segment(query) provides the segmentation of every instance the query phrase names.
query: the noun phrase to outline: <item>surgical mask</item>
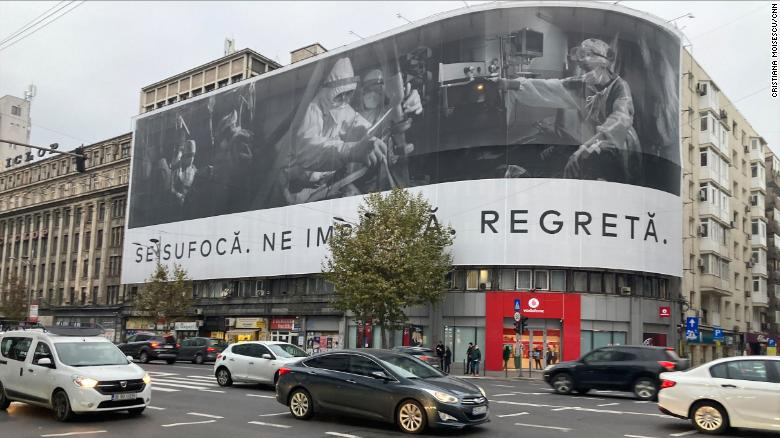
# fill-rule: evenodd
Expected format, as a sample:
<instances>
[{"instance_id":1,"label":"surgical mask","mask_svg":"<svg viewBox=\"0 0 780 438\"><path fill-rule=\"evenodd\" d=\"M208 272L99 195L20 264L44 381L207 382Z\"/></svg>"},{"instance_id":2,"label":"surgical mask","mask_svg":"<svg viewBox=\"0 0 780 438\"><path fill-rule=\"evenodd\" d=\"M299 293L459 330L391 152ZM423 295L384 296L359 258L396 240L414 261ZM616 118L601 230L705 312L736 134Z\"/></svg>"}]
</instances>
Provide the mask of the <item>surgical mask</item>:
<instances>
[{"instance_id":1,"label":"surgical mask","mask_svg":"<svg viewBox=\"0 0 780 438\"><path fill-rule=\"evenodd\" d=\"M380 97L378 93L374 92L370 92L363 95L363 104L366 109L374 109L378 107L380 102Z\"/></svg>"}]
</instances>

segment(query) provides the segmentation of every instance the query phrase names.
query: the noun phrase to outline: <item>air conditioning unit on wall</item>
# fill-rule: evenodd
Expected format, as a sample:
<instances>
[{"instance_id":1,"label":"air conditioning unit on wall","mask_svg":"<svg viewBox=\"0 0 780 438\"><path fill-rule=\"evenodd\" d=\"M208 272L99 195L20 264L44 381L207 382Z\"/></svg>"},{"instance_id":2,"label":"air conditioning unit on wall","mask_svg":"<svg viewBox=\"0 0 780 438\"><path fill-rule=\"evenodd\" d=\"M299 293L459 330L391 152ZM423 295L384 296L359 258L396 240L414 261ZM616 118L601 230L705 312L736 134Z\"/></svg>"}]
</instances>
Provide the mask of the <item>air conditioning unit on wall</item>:
<instances>
[{"instance_id":1,"label":"air conditioning unit on wall","mask_svg":"<svg viewBox=\"0 0 780 438\"><path fill-rule=\"evenodd\" d=\"M631 294L631 288L625 286L620 288L620 295L625 296L630 296Z\"/></svg>"}]
</instances>

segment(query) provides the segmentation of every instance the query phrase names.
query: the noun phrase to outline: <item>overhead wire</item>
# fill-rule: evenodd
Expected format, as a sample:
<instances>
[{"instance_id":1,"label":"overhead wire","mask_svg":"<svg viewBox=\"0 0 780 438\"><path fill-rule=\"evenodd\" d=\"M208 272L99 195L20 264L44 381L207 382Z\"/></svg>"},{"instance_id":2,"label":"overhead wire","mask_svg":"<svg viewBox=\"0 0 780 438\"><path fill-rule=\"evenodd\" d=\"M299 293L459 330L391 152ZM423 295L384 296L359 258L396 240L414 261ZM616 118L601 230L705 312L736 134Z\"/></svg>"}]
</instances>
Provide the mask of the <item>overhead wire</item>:
<instances>
[{"instance_id":1,"label":"overhead wire","mask_svg":"<svg viewBox=\"0 0 780 438\"><path fill-rule=\"evenodd\" d=\"M73 7L64 11L59 15L54 16L54 18L29 32L25 34L21 35L17 35L17 38L15 40L11 41L4 46L0 45L0 52L4 51L50 25L74 10L85 3L87 2L84 0ZM59 12L76 2L72 2L65 5L56 11L54 12Z\"/></svg>"},{"instance_id":2,"label":"overhead wire","mask_svg":"<svg viewBox=\"0 0 780 438\"><path fill-rule=\"evenodd\" d=\"M28 29L34 26L44 19L49 16L43 17L53 9L57 8L61 4L65 2L64 0L59 2L39 15L28 22L15 31L5 37L0 41L0 45L1 45L14 38Z\"/></svg>"}]
</instances>

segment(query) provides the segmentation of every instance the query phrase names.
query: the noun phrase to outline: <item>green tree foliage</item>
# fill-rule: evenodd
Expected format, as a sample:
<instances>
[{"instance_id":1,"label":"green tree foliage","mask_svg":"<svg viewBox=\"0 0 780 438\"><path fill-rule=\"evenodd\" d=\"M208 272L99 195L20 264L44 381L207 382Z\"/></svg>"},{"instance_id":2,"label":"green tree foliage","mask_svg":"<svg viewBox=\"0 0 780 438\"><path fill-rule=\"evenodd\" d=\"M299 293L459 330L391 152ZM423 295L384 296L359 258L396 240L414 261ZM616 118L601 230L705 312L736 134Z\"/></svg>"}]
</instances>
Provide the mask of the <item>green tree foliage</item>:
<instances>
[{"instance_id":1,"label":"green tree foliage","mask_svg":"<svg viewBox=\"0 0 780 438\"><path fill-rule=\"evenodd\" d=\"M454 233L450 226L440 226L432 214L429 202L420 194L415 195L403 189L394 189L388 194L373 193L366 196L363 203L359 208L359 223L352 225L337 224L329 244L331 253L322 266L327 280L334 284L335 292L334 306L345 311L351 311L359 321L373 322L382 328L382 346L387 349L390 330L397 328L406 321L405 309L411 306L438 302L446 289L445 276L451 269L452 258L446 248L452 244Z\"/></svg>"},{"instance_id":2,"label":"green tree foliage","mask_svg":"<svg viewBox=\"0 0 780 438\"><path fill-rule=\"evenodd\" d=\"M27 298L27 285L16 274L12 274L10 278L3 284L2 291L5 297L0 305L0 312L6 319L14 321L23 321L27 319Z\"/></svg>"},{"instance_id":3,"label":"green tree foliage","mask_svg":"<svg viewBox=\"0 0 780 438\"><path fill-rule=\"evenodd\" d=\"M179 265L174 263L173 272L166 266L158 262L153 272L136 297L136 308L155 317L157 321L162 321L167 324L187 315L194 304L192 284L185 270Z\"/></svg>"}]
</instances>

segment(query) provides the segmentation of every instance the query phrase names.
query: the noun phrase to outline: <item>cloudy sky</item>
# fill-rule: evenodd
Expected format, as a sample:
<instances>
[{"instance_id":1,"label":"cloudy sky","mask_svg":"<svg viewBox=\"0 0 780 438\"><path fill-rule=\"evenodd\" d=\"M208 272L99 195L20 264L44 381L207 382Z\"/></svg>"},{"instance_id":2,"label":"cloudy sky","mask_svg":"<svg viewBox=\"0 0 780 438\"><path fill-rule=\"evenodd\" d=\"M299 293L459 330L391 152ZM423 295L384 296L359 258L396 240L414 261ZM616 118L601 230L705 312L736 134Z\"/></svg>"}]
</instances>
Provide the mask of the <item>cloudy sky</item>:
<instances>
[{"instance_id":1,"label":"cloudy sky","mask_svg":"<svg viewBox=\"0 0 780 438\"><path fill-rule=\"evenodd\" d=\"M0 43L0 94L22 95L28 84L33 83L39 88L32 107L32 144L60 143L64 150L105 139L131 131L131 117L138 113L140 87L222 56L224 37L235 38L237 48L251 48L283 64L289 64L289 51L317 41L331 50L358 40L350 31L365 37L406 24L397 14L413 21L441 12L475 5L481 2L170 2L15 2L1 1L0 9L0 42L51 7L66 6L49 20L66 11L71 11L25 38ZM780 99L770 97L770 2L675 2L623 1L622 5L654 14L668 21L690 12L696 17L675 21L692 42L692 53L741 112L776 151L780 152Z\"/></svg>"}]
</instances>

